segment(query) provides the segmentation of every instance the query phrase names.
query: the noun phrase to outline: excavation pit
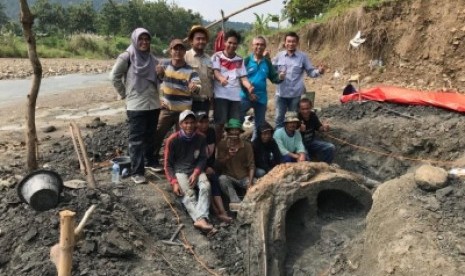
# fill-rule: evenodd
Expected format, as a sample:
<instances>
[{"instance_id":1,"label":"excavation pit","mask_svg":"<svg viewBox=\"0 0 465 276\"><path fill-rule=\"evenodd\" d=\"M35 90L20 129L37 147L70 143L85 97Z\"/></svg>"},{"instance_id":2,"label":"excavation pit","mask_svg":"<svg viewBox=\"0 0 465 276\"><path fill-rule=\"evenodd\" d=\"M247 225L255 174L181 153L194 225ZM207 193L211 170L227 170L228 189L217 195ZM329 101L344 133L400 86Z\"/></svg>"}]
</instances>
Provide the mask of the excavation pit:
<instances>
[{"instance_id":1,"label":"excavation pit","mask_svg":"<svg viewBox=\"0 0 465 276\"><path fill-rule=\"evenodd\" d=\"M242 245L247 256L244 257L246 267L250 268L247 275L314 275L328 267L332 256L353 238L363 231L365 216L372 205L371 191L359 183L361 178L345 171L332 168L323 163L300 163L298 164L284 164L276 168L256 185L247 195L244 200L243 208L239 213L239 220L246 225L244 235L248 237ZM329 258L321 258L322 254Z\"/></svg>"}]
</instances>

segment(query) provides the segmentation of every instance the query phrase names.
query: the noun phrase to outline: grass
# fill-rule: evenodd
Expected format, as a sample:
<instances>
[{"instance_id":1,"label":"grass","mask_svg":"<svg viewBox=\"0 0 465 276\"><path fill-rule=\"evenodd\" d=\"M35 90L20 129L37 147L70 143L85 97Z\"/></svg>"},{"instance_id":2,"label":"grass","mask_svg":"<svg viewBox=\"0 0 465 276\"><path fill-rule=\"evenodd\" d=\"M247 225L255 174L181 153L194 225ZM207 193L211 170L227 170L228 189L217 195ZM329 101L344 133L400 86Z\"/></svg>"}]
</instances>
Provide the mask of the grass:
<instances>
[{"instance_id":1,"label":"grass","mask_svg":"<svg viewBox=\"0 0 465 276\"><path fill-rule=\"evenodd\" d=\"M126 50L130 42L128 37L119 37L101 36L93 34L73 34L75 35L63 36L58 35L46 37L36 37L36 44L39 57L44 58L79 58L102 59L114 58ZM17 36L10 34L0 34L0 58L11 57L9 58L18 57L24 58L27 57L27 45L23 37ZM152 42L152 51L156 54L160 54L167 46L159 40L155 38Z\"/></svg>"}]
</instances>

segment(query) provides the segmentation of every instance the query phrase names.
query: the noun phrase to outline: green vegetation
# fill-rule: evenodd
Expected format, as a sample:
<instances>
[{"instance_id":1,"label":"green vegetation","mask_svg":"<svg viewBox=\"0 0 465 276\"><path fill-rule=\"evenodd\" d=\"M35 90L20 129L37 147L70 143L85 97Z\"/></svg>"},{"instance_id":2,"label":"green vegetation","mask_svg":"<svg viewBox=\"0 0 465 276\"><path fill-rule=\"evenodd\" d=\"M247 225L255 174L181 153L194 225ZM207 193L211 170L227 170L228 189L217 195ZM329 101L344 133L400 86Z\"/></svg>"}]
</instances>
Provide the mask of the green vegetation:
<instances>
[{"instance_id":1,"label":"green vegetation","mask_svg":"<svg viewBox=\"0 0 465 276\"><path fill-rule=\"evenodd\" d=\"M319 21L323 21L336 15L341 14L350 8L362 5L366 7L374 7L384 2L391 1L393 0L284 0L284 15L293 26L301 26L310 20Z\"/></svg>"}]
</instances>

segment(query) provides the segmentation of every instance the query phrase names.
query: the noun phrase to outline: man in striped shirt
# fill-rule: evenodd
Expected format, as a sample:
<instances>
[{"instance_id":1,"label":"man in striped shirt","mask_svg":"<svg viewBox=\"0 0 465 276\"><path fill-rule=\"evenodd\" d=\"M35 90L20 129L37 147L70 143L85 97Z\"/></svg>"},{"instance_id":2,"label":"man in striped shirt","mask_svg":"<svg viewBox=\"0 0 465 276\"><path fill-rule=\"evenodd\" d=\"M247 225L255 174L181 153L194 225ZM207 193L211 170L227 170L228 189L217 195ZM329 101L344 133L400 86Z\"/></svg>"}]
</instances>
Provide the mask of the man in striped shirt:
<instances>
[{"instance_id":1,"label":"man in striped shirt","mask_svg":"<svg viewBox=\"0 0 465 276\"><path fill-rule=\"evenodd\" d=\"M170 44L170 50L171 60L167 63L162 65L163 68L159 68L157 72L163 72L163 82L161 87L162 95L162 108L155 137L155 155L157 162L159 159L159 152L164 138L171 128L176 125L181 112L185 110L190 110L192 105L193 94L198 93L201 87L201 83L198 73L194 71L192 67L187 64L184 58L186 52L186 48L181 39L173 39ZM155 166L148 168L156 172L161 172L163 169L158 162Z\"/></svg>"}]
</instances>

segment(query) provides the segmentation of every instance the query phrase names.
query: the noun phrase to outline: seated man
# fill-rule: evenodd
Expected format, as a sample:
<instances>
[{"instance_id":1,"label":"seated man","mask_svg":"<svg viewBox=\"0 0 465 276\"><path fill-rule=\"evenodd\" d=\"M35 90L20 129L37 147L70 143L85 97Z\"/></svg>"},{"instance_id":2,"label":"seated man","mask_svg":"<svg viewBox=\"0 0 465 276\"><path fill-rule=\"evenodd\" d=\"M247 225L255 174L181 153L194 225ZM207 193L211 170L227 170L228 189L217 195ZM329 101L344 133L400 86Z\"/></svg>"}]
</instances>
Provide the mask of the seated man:
<instances>
[{"instance_id":1,"label":"seated man","mask_svg":"<svg viewBox=\"0 0 465 276\"><path fill-rule=\"evenodd\" d=\"M212 203L212 209L218 218L222 221L226 223L232 222L232 218L228 216L228 214L224 207L223 200L221 196L221 191L218 176L214 169L215 163L216 137L214 128L209 126L209 120L208 116L206 112L200 112L196 114L197 118L197 132L201 133L206 137L207 149L207 160L205 172L209 181L211 185Z\"/></svg>"},{"instance_id":2,"label":"seated man","mask_svg":"<svg viewBox=\"0 0 465 276\"><path fill-rule=\"evenodd\" d=\"M194 113L189 110L185 110L180 114L179 119L180 130L172 134L166 141L164 156L164 166L166 177L171 184L174 192L178 196L182 196L182 202L190 216L194 221L194 226L204 232L209 232L213 230L213 226L207 221L209 213L210 199L210 184L204 171L207 159L206 142L205 136L196 133L196 118ZM196 193L194 189L197 185L198 189L198 200L196 197Z\"/></svg>"},{"instance_id":3,"label":"seated man","mask_svg":"<svg viewBox=\"0 0 465 276\"><path fill-rule=\"evenodd\" d=\"M228 122L225 128L227 135L225 139L221 140L218 146L216 162L217 162L217 168L220 173L219 181L222 192L227 196L232 204L230 204L230 209L236 203L240 203L240 200L234 187L245 189L251 188L254 180L255 166L252 146L250 142L241 140L239 136L244 131L240 122L240 120L232 118Z\"/></svg>"},{"instance_id":4,"label":"seated man","mask_svg":"<svg viewBox=\"0 0 465 276\"><path fill-rule=\"evenodd\" d=\"M273 128L267 121L258 128L258 137L253 141L253 145L256 169L255 173L255 177L259 178L263 176L271 170L275 166L281 163L282 158L281 153L278 146L276 142L273 138Z\"/></svg>"},{"instance_id":5,"label":"seated man","mask_svg":"<svg viewBox=\"0 0 465 276\"><path fill-rule=\"evenodd\" d=\"M282 162L286 163L289 162L299 162L306 161L307 157L305 148L303 144L301 134L297 130L300 123L297 113L292 111L288 111L285 115L284 123L284 127L277 129L274 134L273 137L276 141L282 155Z\"/></svg>"},{"instance_id":6,"label":"seated man","mask_svg":"<svg viewBox=\"0 0 465 276\"><path fill-rule=\"evenodd\" d=\"M304 98L299 101L299 119L302 123L300 127L300 132L302 136L303 143L307 151L308 152L314 154L319 161L325 162L329 164L333 161L335 149L335 146L331 143L315 139L315 132L318 131L324 132L329 131L329 125L321 123L318 117L312 110L313 106L311 100Z\"/></svg>"}]
</instances>

